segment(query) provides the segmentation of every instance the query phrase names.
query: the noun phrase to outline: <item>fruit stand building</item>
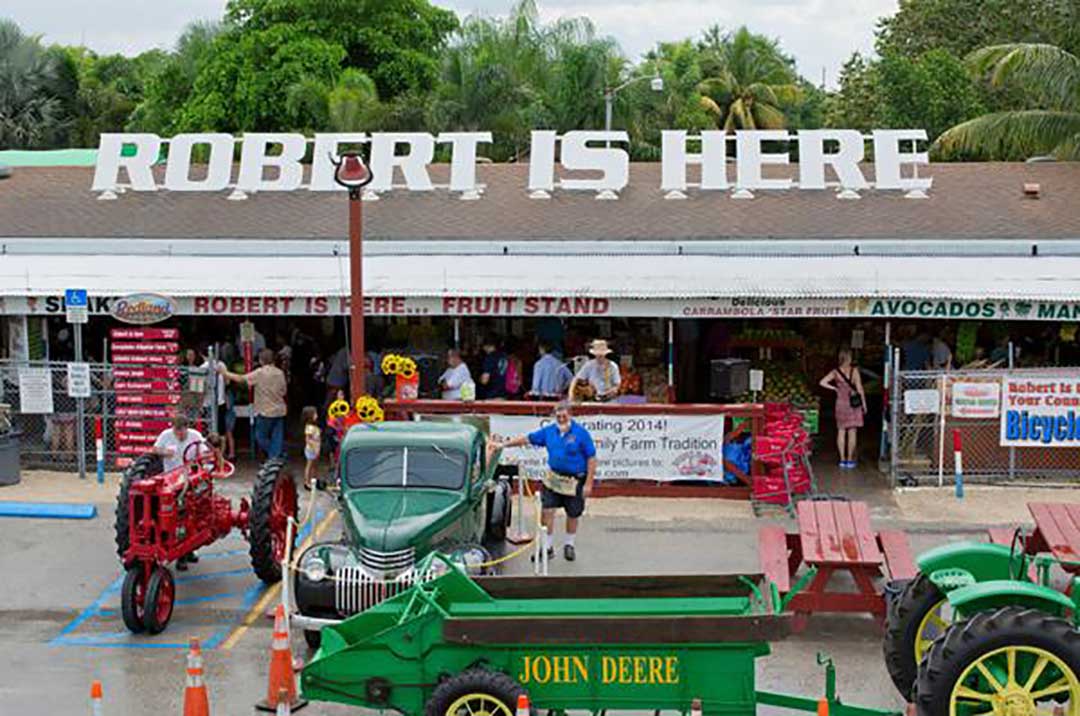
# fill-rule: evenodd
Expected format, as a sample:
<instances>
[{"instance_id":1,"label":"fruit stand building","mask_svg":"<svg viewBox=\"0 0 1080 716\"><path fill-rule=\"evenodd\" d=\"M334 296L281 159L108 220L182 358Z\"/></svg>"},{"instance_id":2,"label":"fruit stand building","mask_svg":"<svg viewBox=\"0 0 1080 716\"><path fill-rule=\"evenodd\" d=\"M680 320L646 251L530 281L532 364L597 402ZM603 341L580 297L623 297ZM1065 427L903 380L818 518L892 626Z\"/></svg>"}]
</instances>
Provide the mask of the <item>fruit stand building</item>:
<instances>
[{"instance_id":1,"label":"fruit stand building","mask_svg":"<svg viewBox=\"0 0 1080 716\"><path fill-rule=\"evenodd\" d=\"M760 397L810 403L825 398L815 386L840 346L852 346L867 372L881 374L888 343L910 332L924 332L950 341L958 364L986 357L1003 337L1025 347L1021 358L1063 364L1080 360L1072 324L1080 320L1080 165L1065 163L935 165L919 170L935 182L923 199L869 189L846 199L833 190L762 192L743 200L727 192L664 192L659 164L632 164L628 187L612 196L554 190L541 199L527 191L529 165L478 165L478 193L386 191L365 206L365 286L370 338L388 348L411 348L439 359L448 345L475 346L482 334L492 332L528 355L537 336L558 340L571 357L592 337L606 337L636 365L647 402L710 403L709 360L744 356L766 373ZM108 330L149 310L193 343L234 338L247 319L272 343L299 328L333 348L348 312L347 212L342 195L307 191L250 193L246 195L127 191L107 200L91 190L92 169L19 168L0 185L0 309L8 358L64 358L62 340L65 288L86 288L90 299L86 346L98 361L107 355ZM448 184L448 167L433 164L429 171L436 188Z\"/></svg>"}]
</instances>

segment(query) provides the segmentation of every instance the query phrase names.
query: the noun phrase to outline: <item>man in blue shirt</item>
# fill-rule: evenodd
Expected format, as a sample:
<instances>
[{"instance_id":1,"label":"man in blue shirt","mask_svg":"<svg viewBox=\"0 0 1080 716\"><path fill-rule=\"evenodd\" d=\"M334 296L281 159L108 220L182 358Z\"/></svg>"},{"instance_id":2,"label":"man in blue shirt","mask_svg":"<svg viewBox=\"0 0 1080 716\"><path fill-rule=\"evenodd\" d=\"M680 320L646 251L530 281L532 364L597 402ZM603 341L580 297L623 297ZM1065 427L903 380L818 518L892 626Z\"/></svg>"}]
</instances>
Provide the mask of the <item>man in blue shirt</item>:
<instances>
[{"instance_id":1,"label":"man in blue shirt","mask_svg":"<svg viewBox=\"0 0 1080 716\"><path fill-rule=\"evenodd\" d=\"M565 397L572 378L571 372L567 365L552 353L550 344L541 340L538 346L540 357L533 367L532 383L529 397L542 400L561 399Z\"/></svg>"},{"instance_id":2,"label":"man in blue shirt","mask_svg":"<svg viewBox=\"0 0 1080 716\"><path fill-rule=\"evenodd\" d=\"M596 450L592 437L584 427L572 419L570 402L559 402L554 411L554 422L534 432L501 442L500 447L519 447L527 445L546 448L549 468L542 491L542 523L545 528L544 546L549 558L554 557L553 534L555 511L561 507L566 512L566 533L563 556L569 561L576 560L575 538L580 518L584 511L585 500L592 492L596 468Z\"/></svg>"}]
</instances>

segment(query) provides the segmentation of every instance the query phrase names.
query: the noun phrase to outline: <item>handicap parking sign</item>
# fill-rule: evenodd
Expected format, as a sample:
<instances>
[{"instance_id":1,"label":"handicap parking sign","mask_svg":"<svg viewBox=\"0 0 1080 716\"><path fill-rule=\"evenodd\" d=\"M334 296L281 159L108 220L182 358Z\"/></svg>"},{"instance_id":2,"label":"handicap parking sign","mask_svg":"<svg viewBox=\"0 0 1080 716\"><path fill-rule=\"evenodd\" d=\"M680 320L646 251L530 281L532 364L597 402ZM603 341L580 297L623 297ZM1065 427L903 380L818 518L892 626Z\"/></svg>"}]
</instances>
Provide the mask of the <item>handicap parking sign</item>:
<instances>
[{"instance_id":1,"label":"handicap parking sign","mask_svg":"<svg viewBox=\"0 0 1080 716\"><path fill-rule=\"evenodd\" d=\"M87 307L88 305L87 289L67 289L65 292L65 305L68 307Z\"/></svg>"}]
</instances>

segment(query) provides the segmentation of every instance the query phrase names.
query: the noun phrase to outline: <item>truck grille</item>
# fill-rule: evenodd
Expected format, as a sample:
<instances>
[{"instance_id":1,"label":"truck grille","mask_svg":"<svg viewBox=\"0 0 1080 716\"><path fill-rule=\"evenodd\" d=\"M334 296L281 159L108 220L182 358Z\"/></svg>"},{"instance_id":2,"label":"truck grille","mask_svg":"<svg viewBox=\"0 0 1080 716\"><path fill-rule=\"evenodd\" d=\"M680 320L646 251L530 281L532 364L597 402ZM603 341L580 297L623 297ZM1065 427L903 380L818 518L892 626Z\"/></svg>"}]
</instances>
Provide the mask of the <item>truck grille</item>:
<instances>
[{"instance_id":1,"label":"truck grille","mask_svg":"<svg viewBox=\"0 0 1080 716\"><path fill-rule=\"evenodd\" d=\"M373 573L383 575L404 571L412 568L415 561L415 553L412 547L401 550L385 552L363 548L358 552L361 564Z\"/></svg>"},{"instance_id":2,"label":"truck grille","mask_svg":"<svg viewBox=\"0 0 1080 716\"><path fill-rule=\"evenodd\" d=\"M347 616L364 611L406 590L419 581L425 581L431 577L419 578L417 572L411 569L394 579L378 579L369 575L362 566L341 567L336 574L335 585L335 607L341 615Z\"/></svg>"}]
</instances>

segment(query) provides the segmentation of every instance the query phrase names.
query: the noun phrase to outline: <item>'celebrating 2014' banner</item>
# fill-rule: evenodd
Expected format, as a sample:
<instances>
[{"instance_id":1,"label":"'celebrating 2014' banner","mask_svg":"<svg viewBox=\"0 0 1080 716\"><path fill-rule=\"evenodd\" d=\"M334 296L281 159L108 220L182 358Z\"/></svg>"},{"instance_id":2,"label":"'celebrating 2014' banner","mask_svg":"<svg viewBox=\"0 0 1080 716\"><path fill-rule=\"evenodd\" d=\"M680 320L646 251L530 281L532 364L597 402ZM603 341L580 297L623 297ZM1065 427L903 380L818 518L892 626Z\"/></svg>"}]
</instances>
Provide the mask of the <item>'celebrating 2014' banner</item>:
<instances>
[{"instance_id":1,"label":"'celebrating 2014' banner","mask_svg":"<svg viewBox=\"0 0 1080 716\"><path fill-rule=\"evenodd\" d=\"M724 415L589 415L574 418L592 434L597 451L597 479L642 479L663 481L682 480L722 480L724 471L722 459ZM489 420L492 435L508 437L529 433L549 424L553 418L545 417L492 415ZM546 469L546 455L542 449L524 449L517 457L524 473L535 477Z\"/></svg>"}]
</instances>

